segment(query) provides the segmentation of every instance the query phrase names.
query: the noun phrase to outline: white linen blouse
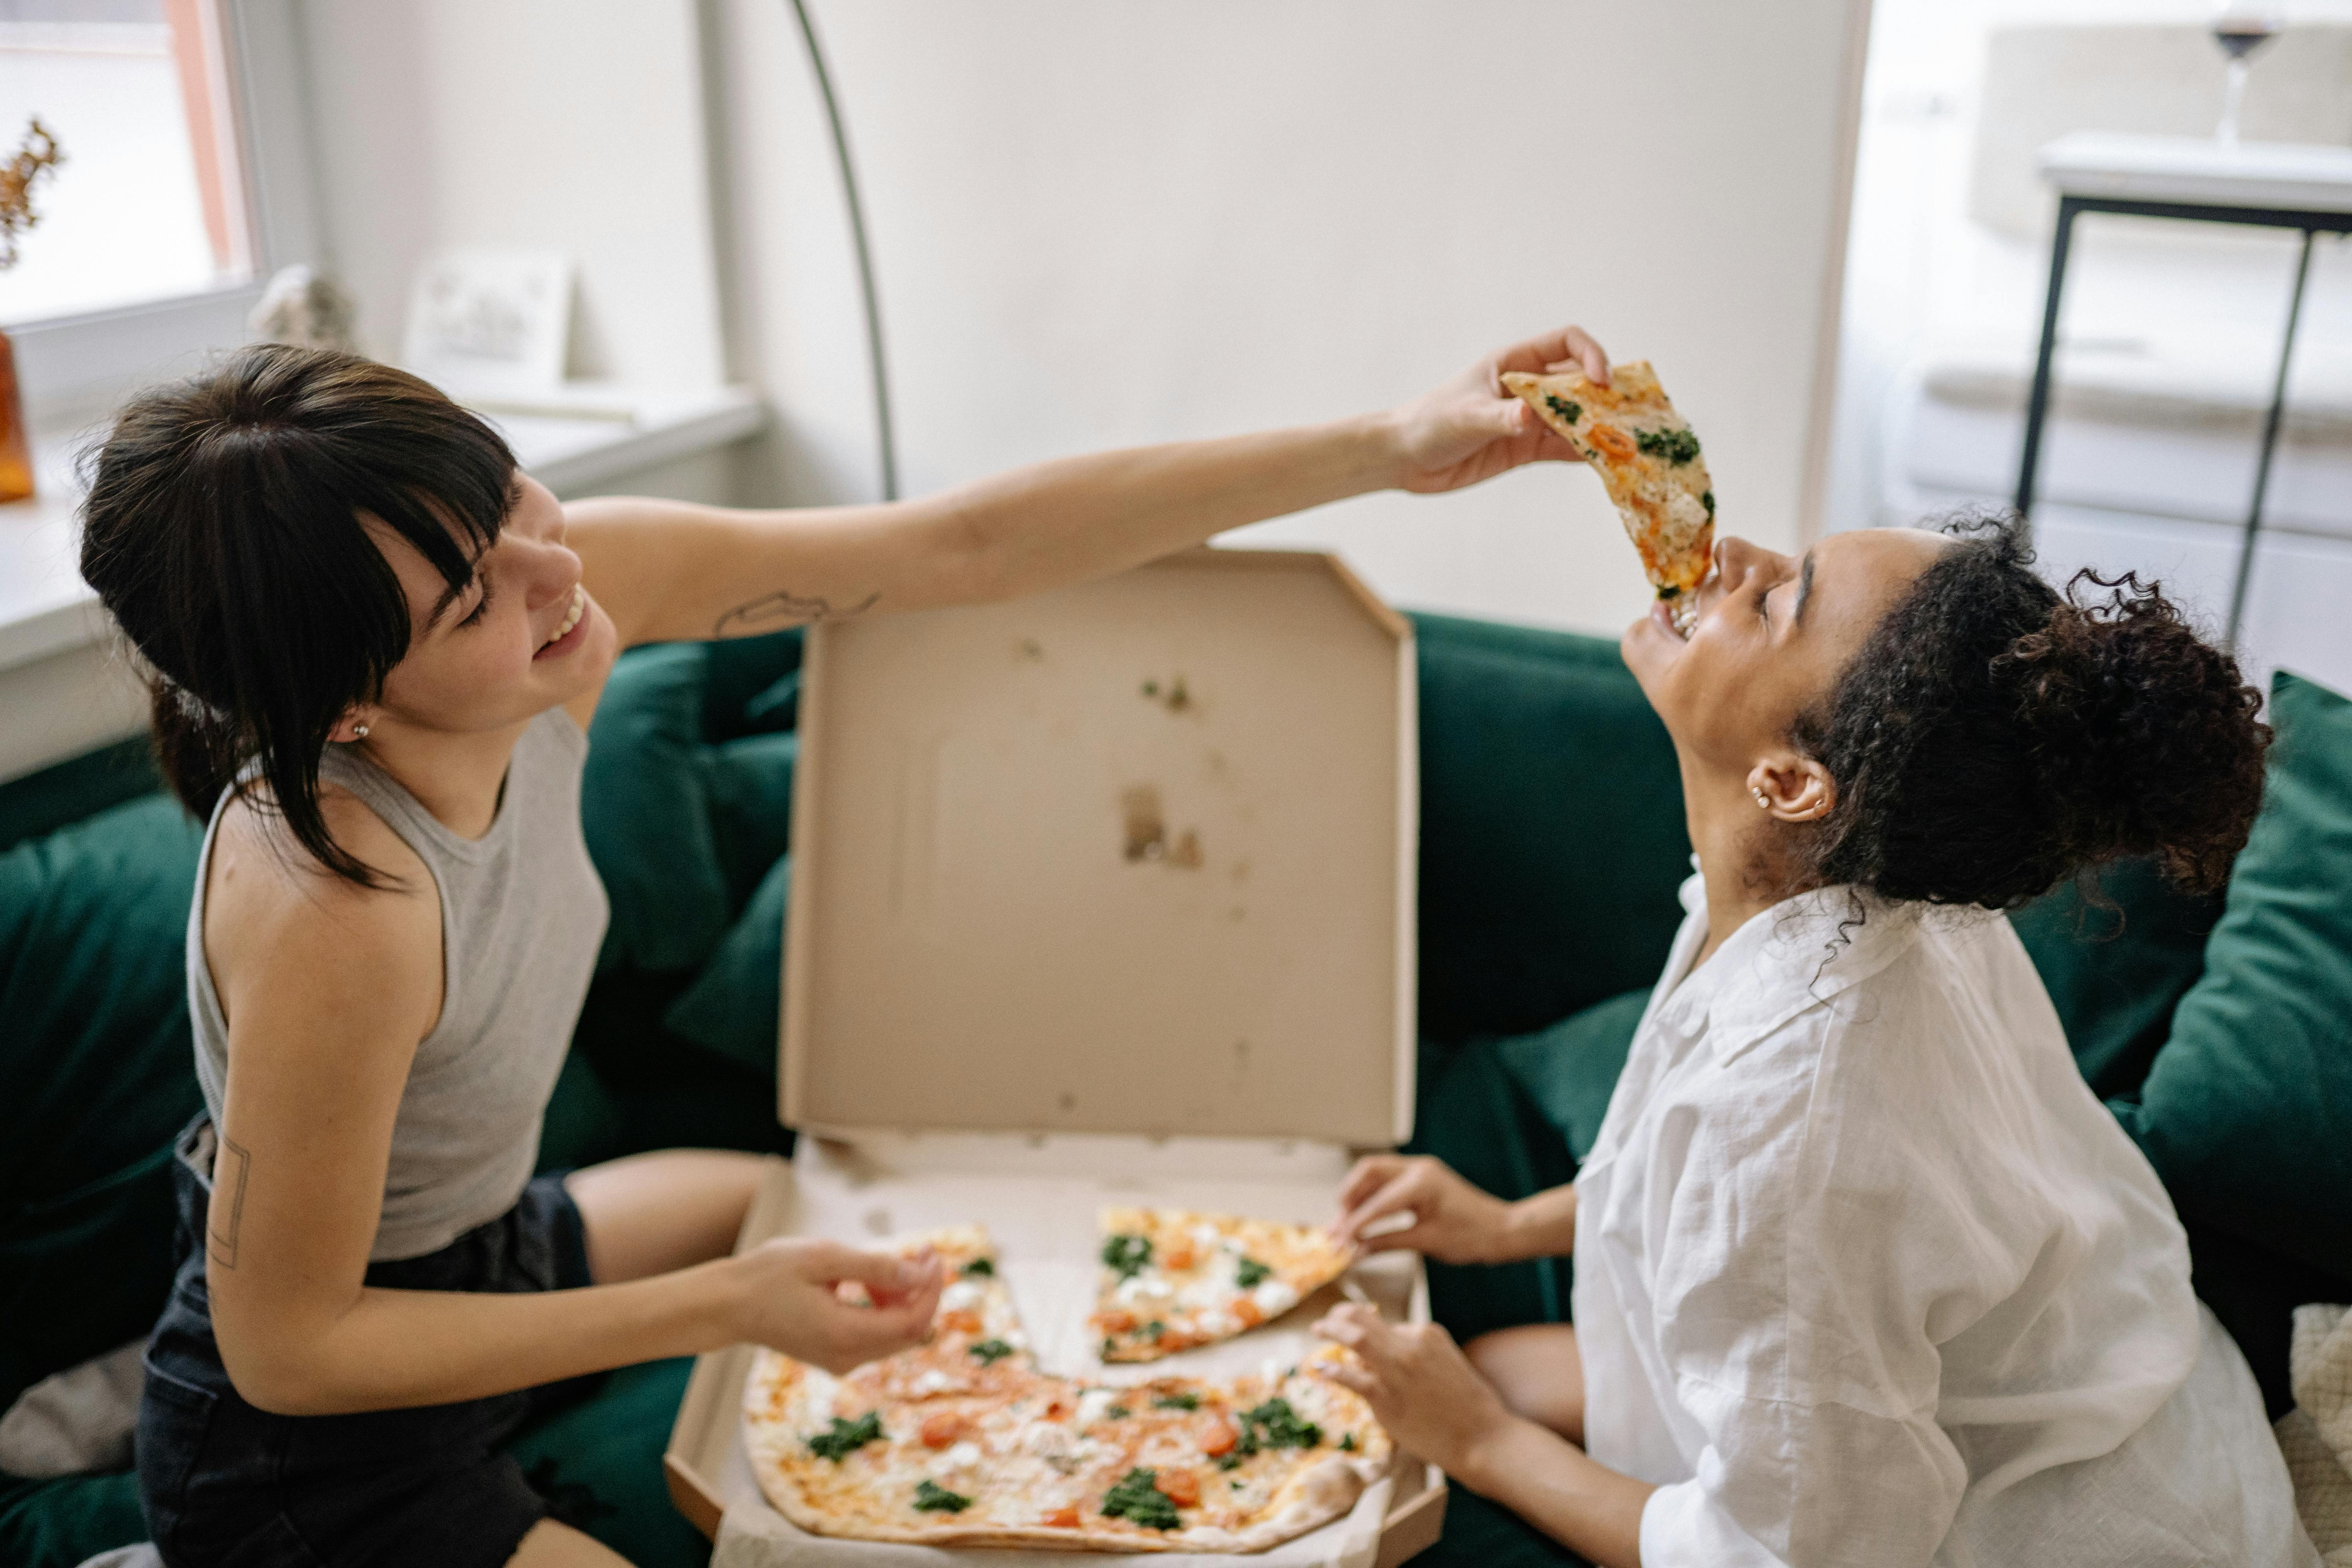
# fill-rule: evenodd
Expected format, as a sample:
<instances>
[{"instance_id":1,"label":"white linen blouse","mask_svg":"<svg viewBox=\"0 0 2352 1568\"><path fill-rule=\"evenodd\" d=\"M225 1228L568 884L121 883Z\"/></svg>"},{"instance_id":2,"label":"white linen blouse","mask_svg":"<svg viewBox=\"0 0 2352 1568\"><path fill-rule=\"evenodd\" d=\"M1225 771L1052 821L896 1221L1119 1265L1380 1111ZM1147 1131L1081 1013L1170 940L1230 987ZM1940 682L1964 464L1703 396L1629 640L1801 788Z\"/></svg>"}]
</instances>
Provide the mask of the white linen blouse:
<instances>
[{"instance_id":1,"label":"white linen blouse","mask_svg":"<svg viewBox=\"0 0 2352 1568\"><path fill-rule=\"evenodd\" d=\"M1752 918L1694 972L1707 931L1703 886L1694 876L1681 894L1688 913L1578 1182L1573 1305L1586 1384L1586 1448L1601 1464L1657 1486L1640 1521L1643 1568L1852 1564L1858 1568L2097 1568L2163 1564L2315 1565L2258 1391L2234 1342L2192 1296L2184 1233L2152 1168L2082 1080L2043 985L2006 917L1816 891Z\"/></svg>"}]
</instances>

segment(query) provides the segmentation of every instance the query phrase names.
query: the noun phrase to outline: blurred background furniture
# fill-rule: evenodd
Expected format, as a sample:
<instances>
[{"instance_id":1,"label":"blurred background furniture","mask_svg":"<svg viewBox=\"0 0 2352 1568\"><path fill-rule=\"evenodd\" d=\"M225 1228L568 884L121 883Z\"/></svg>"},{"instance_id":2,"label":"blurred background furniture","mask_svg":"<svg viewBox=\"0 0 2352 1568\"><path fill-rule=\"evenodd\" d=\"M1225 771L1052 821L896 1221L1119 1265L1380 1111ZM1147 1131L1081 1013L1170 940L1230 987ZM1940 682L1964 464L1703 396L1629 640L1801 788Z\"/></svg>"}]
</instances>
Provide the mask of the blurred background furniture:
<instances>
[{"instance_id":1,"label":"blurred background furniture","mask_svg":"<svg viewBox=\"0 0 2352 1568\"><path fill-rule=\"evenodd\" d=\"M2277 443L2315 242L2320 234L2352 234L2352 148L2078 132L2043 148L2039 160L2042 174L2060 196L2035 366L2025 419L2014 508L2029 516L2032 508L2071 242L2077 218L2087 212L2301 231L2301 244L2260 442L2244 533L2230 587L2224 637L2235 645Z\"/></svg>"}]
</instances>

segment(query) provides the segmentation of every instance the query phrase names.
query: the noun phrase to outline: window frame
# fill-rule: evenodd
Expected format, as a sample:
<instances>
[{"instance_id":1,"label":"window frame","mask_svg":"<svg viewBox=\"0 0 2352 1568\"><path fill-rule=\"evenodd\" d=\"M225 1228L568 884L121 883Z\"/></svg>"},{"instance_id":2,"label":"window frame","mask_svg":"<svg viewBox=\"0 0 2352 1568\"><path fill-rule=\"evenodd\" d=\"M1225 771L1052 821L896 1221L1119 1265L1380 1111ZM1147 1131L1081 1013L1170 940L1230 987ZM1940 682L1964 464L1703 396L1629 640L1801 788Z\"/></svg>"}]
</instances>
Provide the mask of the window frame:
<instances>
[{"instance_id":1,"label":"window frame","mask_svg":"<svg viewBox=\"0 0 2352 1568\"><path fill-rule=\"evenodd\" d=\"M81 424L100 416L135 387L166 374L193 369L207 351L247 340L246 319L271 275L285 266L322 260L308 107L304 92L303 42L297 0L216 0L235 136L251 232L254 278L175 297L37 321L7 331L15 348L27 424L37 432Z\"/></svg>"}]
</instances>

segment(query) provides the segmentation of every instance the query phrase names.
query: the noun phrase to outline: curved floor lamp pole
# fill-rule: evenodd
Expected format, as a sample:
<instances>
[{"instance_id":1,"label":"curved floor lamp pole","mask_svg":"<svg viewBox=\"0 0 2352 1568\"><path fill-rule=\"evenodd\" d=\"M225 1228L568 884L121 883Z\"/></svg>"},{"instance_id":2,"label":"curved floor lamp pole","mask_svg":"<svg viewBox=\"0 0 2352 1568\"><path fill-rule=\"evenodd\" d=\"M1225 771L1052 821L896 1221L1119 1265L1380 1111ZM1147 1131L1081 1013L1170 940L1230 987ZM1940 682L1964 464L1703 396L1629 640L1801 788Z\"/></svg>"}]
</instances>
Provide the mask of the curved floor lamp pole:
<instances>
[{"instance_id":1,"label":"curved floor lamp pole","mask_svg":"<svg viewBox=\"0 0 2352 1568\"><path fill-rule=\"evenodd\" d=\"M894 501L898 496L895 445L878 301L862 205L842 116L831 78L805 0L791 0L827 116L855 245L870 355L883 499Z\"/></svg>"}]
</instances>

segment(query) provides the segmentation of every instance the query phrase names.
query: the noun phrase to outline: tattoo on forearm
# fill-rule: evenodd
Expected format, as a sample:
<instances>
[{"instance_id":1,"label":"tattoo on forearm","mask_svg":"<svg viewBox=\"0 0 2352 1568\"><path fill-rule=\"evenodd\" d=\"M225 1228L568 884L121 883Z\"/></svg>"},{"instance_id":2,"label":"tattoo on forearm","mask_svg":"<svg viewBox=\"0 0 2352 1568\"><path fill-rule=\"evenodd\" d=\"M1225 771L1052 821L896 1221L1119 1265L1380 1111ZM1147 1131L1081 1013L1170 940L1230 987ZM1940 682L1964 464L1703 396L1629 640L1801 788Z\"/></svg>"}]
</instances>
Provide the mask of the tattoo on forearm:
<instances>
[{"instance_id":1,"label":"tattoo on forearm","mask_svg":"<svg viewBox=\"0 0 2352 1568\"><path fill-rule=\"evenodd\" d=\"M249 1151L222 1137L215 1161L215 1197L208 1231L208 1257L219 1268L233 1269L236 1267L243 1205L250 1163ZM227 1205L225 1228L219 1218L221 1195L226 1193Z\"/></svg>"},{"instance_id":2,"label":"tattoo on forearm","mask_svg":"<svg viewBox=\"0 0 2352 1568\"><path fill-rule=\"evenodd\" d=\"M754 629L769 629L853 616L871 608L881 597L877 590L857 604L837 606L823 596L803 596L779 590L739 605L723 614L714 626L714 637Z\"/></svg>"}]
</instances>

